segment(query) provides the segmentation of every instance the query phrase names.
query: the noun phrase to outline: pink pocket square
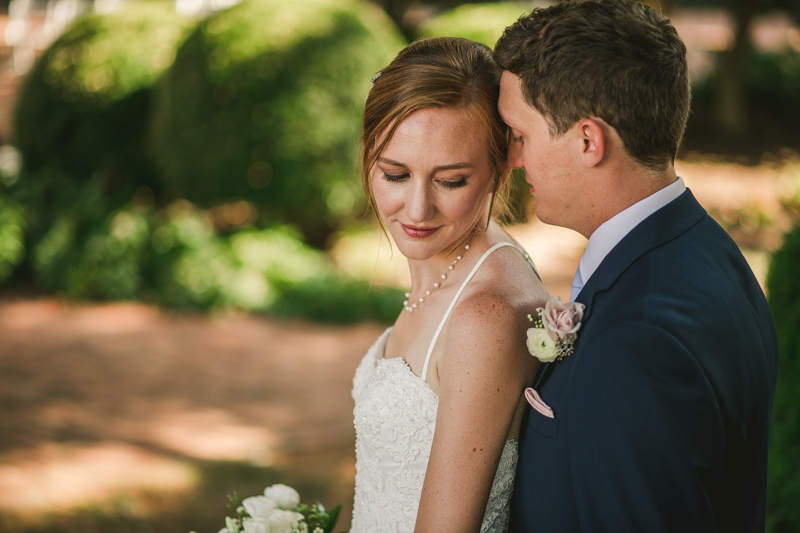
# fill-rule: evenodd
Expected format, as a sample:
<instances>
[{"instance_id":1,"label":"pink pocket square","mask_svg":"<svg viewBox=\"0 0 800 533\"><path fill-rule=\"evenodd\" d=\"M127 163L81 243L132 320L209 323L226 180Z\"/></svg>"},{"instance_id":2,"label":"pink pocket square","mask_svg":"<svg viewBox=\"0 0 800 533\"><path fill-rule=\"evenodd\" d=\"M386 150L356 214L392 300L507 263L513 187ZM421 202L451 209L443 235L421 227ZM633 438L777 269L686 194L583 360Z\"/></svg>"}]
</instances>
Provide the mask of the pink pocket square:
<instances>
[{"instance_id":1,"label":"pink pocket square","mask_svg":"<svg viewBox=\"0 0 800 533\"><path fill-rule=\"evenodd\" d=\"M528 403L539 413L549 418L554 418L554 413L551 407L546 404L535 389L529 387L525 389L525 397Z\"/></svg>"}]
</instances>

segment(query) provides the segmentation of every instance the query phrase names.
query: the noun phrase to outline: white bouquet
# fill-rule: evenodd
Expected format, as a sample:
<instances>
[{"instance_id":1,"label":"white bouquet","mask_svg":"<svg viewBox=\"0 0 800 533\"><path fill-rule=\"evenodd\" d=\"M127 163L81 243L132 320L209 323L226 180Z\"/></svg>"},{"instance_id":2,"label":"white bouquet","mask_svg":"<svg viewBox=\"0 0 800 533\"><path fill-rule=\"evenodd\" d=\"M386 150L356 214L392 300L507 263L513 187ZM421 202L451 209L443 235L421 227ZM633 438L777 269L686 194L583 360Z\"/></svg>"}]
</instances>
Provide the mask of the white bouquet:
<instances>
[{"instance_id":1,"label":"white bouquet","mask_svg":"<svg viewBox=\"0 0 800 533\"><path fill-rule=\"evenodd\" d=\"M237 494L228 496L230 509L234 512L234 516L225 517L225 526L217 533L331 533L339 515L341 504L327 513L321 503L309 505L300 503L300 496L296 490L284 484L275 484L265 489L263 495L248 497L239 503Z\"/></svg>"}]
</instances>

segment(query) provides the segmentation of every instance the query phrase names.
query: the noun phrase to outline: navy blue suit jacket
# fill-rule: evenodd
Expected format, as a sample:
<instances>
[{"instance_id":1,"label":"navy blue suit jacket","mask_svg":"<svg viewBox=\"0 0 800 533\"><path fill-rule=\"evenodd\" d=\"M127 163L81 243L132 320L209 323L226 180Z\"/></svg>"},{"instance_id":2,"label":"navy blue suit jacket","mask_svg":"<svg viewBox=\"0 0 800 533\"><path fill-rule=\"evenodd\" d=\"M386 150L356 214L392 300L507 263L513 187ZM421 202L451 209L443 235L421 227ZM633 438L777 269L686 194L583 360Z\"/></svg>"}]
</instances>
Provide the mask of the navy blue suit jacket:
<instances>
[{"instance_id":1,"label":"navy blue suit jacket","mask_svg":"<svg viewBox=\"0 0 800 533\"><path fill-rule=\"evenodd\" d=\"M522 429L519 461L512 504L511 531L551 533L626 532L764 532L768 433L776 381L778 352L774 326L765 297L737 246L688 191L641 223L613 249L590 278L576 300L587 306L573 354L562 361L541 366L535 387L556 415L552 420L529 408Z\"/></svg>"}]
</instances>

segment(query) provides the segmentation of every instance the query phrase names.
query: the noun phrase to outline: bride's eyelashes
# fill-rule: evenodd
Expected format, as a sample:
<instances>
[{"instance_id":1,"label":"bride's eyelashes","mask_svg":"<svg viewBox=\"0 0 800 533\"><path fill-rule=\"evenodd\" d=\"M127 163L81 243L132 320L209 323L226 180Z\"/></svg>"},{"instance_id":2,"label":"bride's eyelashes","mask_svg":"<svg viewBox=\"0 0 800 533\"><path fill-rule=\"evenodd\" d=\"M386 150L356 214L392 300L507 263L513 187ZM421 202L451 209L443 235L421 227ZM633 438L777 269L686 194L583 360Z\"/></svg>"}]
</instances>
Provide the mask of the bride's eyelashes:
<instances>
[{"instance_id":1,"label":"bride's eyelashes","mask_svg":"<svg viewBox=\"0 0 800 533\"><path fill-rule=\"evenodd\" d=\"M389 182L400 182L410 176L406 173L402 174L391 174L384 172L383 173L383 179Z\"/></svg>"},{"instance_id":2,"label":"bride's eyelashes","mask_svg":"<svg viewBox=\"0 0 800 533\"><path fill-rule=\"evenodd\" d=\"M465 178L456 179L440 180L438 181L443 187L454 189L464 187L467 183ZM401 174L390 174L386 172L383 172L383 179L391 183L398 183L408 178L409 174L405 173Z\"/></svg>"},{"instance_id":3,"label":"bride's eyelashes","mask_svg":"<svg viewBox=\"0 0 800 533\"><path fill-rule=\"evenodd\" d=\"M445 187L454 189L464 187L466 184L466 180L462 178L457 180L444 180L440 182Z\"/></svg>"}]
</instances>

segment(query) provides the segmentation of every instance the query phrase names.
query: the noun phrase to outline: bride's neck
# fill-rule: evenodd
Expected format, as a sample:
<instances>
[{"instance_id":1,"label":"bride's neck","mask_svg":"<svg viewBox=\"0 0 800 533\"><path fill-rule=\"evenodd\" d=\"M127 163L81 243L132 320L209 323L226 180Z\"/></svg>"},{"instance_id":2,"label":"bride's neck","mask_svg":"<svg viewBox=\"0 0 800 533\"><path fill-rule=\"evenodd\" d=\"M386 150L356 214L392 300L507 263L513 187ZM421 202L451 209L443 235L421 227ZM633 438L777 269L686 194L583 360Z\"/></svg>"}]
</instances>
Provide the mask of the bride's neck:
<instances>
[{"instance_id":1,"label":"bride's neck","mask_svg":"<svg viewBox=\"0 0 800 533\"><path fill-rule=\"evenodd\" d=\"M422 260L408 260L414 297L424 296L425 290L433 290L437 283L441 287L451 284L451 278L463 278L463 271L472 267L483 249L488 247L487 243L490 238L485 231L464 240L432 257ZM442 278L443 274L447 278Z\"/></svg>"}]
</instances>

